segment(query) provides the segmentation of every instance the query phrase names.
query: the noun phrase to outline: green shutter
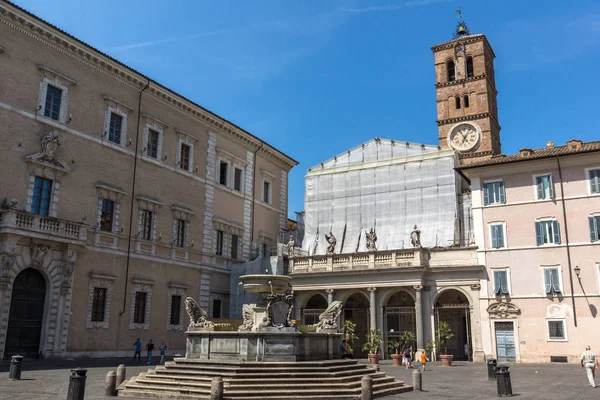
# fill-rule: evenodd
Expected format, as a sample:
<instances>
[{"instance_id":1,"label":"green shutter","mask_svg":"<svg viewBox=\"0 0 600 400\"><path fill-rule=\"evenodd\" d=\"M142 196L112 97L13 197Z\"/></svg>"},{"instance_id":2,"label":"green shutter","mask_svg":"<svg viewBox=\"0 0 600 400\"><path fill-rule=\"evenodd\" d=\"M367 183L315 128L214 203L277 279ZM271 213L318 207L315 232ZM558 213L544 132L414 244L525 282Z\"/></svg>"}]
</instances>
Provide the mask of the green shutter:
<instances>
[{"instance_id":1,"label":"green shutter","mask_svg":"<svg viewBox=\"0 0 600 400\"><path fill-rule=\"evenodd\" d=\"M554 243L556 244L560 244L560 232L559 225L558 221L554 220L555 221L552 221L553 230L554 238Z\"/></svg>"},{"instance_id":2,"label":"green shutter","mask_svg":"<svg viewBox=\"0 0 600 400\"><path fill-rule=\"evenodd\" d=\"M552 292L552 273L551 269L544 269L544 273L545 291L548 295L549 294Z\"/></svg>"},{"instance_id":3,"label":"green shutter","mask_svg":"<svg viewBox=\"0 0 600 400\"><path fill-rule=\"evenodd\" d=\"M497 296L498 295L502 294L502 284L501 271L496 271L498 270L494 271L494 292Z\"/></svg>"},{"instance_id":4,"label":"green shutter","mask_svg":"<svg viewBox=\"0 0 600 400\"><path fill-rule=\"evenodd\" d=\"M594 216L589 216L591 217L588 217L589 222L590 234L590 239L593 243L594 242L599 240L598 233L599 228L598 225L598 220L600 220L600 217L595 218Z\"/></svg>"},{"instance_id":5,"label":"green shutter","mask_svg":"<svg viewBox=\"0 0 600 400\"><path fill-rule=\"evenodd\" d=\"M537 221L535 222L536 240L537 246L541 246L543 244L542 231L542 226L541 222Z\"/></svg>"},{"instance_id":6,"label":"green shutter","mask_svg":"<svg viewBox=\"0 0 600 400\"><path fill-rule=\"evenodd\" d=\"M499 199L500 203L504 203L503 204L506 202L505 197L505 186L503 181L499 182L498 181Z\"/></svg>"},{"instance_id":7,"label":"green shutter","mask_svg":"<svg viewBox=\"0 0 600 400\"><path fill-rule=\"evenodd\" d=\"M483 186L484 198L484 205L488 205L489 203L489 197L490 184L486 183L485 182Z\"/></svg>"}]
</instances>

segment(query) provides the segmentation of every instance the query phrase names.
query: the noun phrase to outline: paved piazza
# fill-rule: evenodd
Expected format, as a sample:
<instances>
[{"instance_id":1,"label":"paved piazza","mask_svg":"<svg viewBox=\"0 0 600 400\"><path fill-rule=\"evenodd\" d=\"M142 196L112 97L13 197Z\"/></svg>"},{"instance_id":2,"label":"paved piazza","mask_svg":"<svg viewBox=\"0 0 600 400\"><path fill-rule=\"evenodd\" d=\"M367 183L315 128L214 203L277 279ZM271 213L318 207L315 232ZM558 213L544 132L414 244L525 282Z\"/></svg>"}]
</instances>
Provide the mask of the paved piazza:
<instances>
[{"instance_id":1,"label":"paved piazza","mask_svg":"<svg viewBox=\"0 0 600 400\"><path fill-rule=\"evenodd\" d=\"M22 400L62 400L66 398L70 369L80 366L88 368L88 378L86 384L86 400L109 399L103 395L104 379L107 372L112 369L116 371L116 367L123 359L79 360L25 361L22 381L13 382L8 380L9 362L3 361L0 365L0 394L1 399ZM518 364L510 367L514 395L520 399L572 399L599 398L600 388L594 389L588 386L584 370L576 364ZM471 400L496 398L496 383L487 381L487 372L484 364L477 364L457 362L455 367L443 368L436 363L430 364L424 374L423 385L425 392L412 392L384 398L389 400L430 399L467 399ZM392 366L385 362L381 367L382 371L410 383L412 370ZM147 369L147 365L133 365L126 360L128 378Z\"/></svg>"}]
</instances>

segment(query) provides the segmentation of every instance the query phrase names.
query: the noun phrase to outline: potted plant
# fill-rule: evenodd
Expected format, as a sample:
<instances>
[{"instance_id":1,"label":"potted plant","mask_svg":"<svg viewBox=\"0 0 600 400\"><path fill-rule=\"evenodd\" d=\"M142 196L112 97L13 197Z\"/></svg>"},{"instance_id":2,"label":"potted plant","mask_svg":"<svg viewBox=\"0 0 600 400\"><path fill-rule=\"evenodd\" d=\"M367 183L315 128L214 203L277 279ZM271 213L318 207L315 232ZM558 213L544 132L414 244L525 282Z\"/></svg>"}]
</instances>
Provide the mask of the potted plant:
<instances>
[{"instance_id":1,"label":"potted plant","mask_svg":"<svg viewBox=\"0 0 600 400\"><path fill-rule=\"evenodd\" d=\"M447 341L454 337L454 335L451 330L449 324L443 321L439 323L438 328L436 332L439 342L440 349L443 345L444 349L444 353L439 355L443 366L451 366L452 364L453 355L449 355L447 351Z\"/></svg>"},{"instance_id":2,"label":"potted plant","mask_svg":"<svg viewBox=\"0 0 600 400\"><path fill-rule=\"evenodd\" d=\"M353 347L354 341L358 339L358 336L355 334L356 324L349 320L345 320L343 326L345 334L345 341L346 339L345 346L346 354L342 356L346 356L351 358L353 353Z\"/></svg>"},{"instance_id":3,"label":"potted plant","mask_svg":"<svg viewBox=\"0 0 600 400\"><path fill-rule=\"evenodd\" d=\"M427 343L425 349L427 355L429 355L431 361L432 360L433 362L434 356L434 352L438 353L437 352L439 348L439 346L437 342L435 341L431 341Z\"/></svg>"},{"instance_id":4,"label":"potted plant","mask_svg":"<svg viewBox=\"0 0 600 400\"><path fill-rule=\"evenodd\" d=\"M395 338L388 341L388 348L390 352L391 357L393 361L393 365L395 366L399 366L401 365L402 357L402 343L399 339Z\"/></svg>"},{"instance_id":5,"label":"potted plant","mask_svg":"<svg viewBox=\"0 0 600 400\"><path fill-rule=\"evenodd\" d=\"M362 345L362 350L368 352L368 357L370 365L377 365L379 362L379 356L378 352L383 340L381 333L378 329L372 329L365 335L366 342Z\"/></svg>"}]
</instances>

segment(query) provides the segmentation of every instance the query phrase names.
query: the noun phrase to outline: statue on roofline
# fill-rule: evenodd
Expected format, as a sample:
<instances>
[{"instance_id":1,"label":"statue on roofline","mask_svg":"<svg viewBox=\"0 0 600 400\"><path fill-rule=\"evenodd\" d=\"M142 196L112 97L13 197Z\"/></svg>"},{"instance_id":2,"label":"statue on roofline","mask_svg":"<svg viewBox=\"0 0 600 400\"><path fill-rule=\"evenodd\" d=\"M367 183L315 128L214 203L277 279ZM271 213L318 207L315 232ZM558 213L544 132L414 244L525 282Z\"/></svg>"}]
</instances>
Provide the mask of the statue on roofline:
<instances>
[{"instance_id":1,"label":"statue on roofline","mask_svg":"<svg viewBox=\"0 0 600 400\"><path fill-rule=\"evenodd\" d=\"M422 247L420 237L421 231L418 229L416 224L415 224L411 233L410 234L410 238L412 246L418 248Z\"/></svg>"},{"instance_id":2,"label":"statue on roofline","mask_svg":"<svg viewBox=\"0 0 600 400\"><path fill-rule=\"evenodd\" d=\"M369 232L365 231L366 237L366 243L367 251L375 251L377 250L376 246L377 236L374 229L372 227Z\"/></svg>"},{"instance_id":3,"label":"statue on roofline","mask_svg":"<svg viewBox=\"0 0 600 400\"><path fill-rule=\"evenodd\" d=\"M329 255L330 255L334 254L335 248L337 242L336 238L330 230L330 234L329 235L325 234L326 241L328 242L327 253Z\"/></svg>"}]
</instances>

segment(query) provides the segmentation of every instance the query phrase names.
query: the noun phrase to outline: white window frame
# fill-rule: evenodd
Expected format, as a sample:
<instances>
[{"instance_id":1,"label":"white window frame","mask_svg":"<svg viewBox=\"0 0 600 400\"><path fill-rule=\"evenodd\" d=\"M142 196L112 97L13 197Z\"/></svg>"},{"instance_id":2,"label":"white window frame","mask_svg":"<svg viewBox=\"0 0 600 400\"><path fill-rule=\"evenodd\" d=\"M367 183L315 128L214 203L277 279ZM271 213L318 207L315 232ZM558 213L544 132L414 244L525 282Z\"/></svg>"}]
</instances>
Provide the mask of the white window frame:
<instances>
[{"instance_id":1,"label":"white window frame","mask_svg":"<svg viewBox=\"0 0 600 400\"><path fill-rule=\"evenodd\" d=\"M99 278L90 279L88 289L88 309L86 321L86 328L94 328L109 329L110 311L112 299L113 285L114 278ZM93 296L94 292L94 288L102 288L106 289L104 321L92 321Z\"/></svg>"},{"instance_id":2,"label":"white window frame","mask_svg":"<svg viewBox=\"0 0 600 400\"><path fill-rule=\"evenodd\" d=\"M547 341L550 342L568 342L568 333L566 319L562 318L549 318L545 320L546 327ZM552 338L550 336L549 322L562 322L563 326L564 334L564 338L560 339Z\"/></svg>"},{"instance_id":3,"label":"white window frame","mask_svg":"<svg viewBox=\"0 0 600 400\"><path fill-rule=\"evenodd\" d=\"M164 131L168 128L167 124L147 114L143 114L142 116L145 120L143 131L143 158L151 160L159 161L163 161L162 151L163 149L163 143ZM148 139L150 130L156 131L159 135L157 149L157 157L155 158L148 155Z\"/></svg>"},{"instance_id":4,"label":"white window frame","mask_svg":"<svg viewBox=\"0 0 600 400\"><path fill-rule=\"evenodd\" d=\"M38 69L42 72L42 77L40 83L38 106L39 106L37 114L42 117L54 121L58 121L44 115L45 105L48 85L54 86L62 91L61 96L61 101L58 122L65 124L67 121L67 112L69 96L69 85L75 85L77 81L47 67L43 65L38 65Z\"/></svg>"},{"instance_id":5,"label":"white window frame","mask_svg":"<svg viewBox=\"0 0 600 400\"><path fill-rule=\"evenodd\" d=\"M244 250L243 236L244 230L243 226L215 217L213 220L215 239L215 255L218 257L222 257L231 258L231 236L234 234L238 236L238 258L234 261L243 261L244 257L243 249ZM223 231L223 246L221 255L217 255L217 231Z\"/></svg>"},{"instance_id":6,"label":"white window frame","mask_svg":"<svg viewBox=\"0 0 600 400\"><path fill-rule=\"evenodd\" d=\"M114 145L119 145L124 147L128 145L128 133L127 135L128 114L134 111L132 107L127 106L120 102L108 96L104 95L103 98L105 101L106 107L104 123L104 141ZM113 113L122 117L121 132L120 143L116 143L109 140L109 135L111 115Z\"/></svg>"},{"instance_id":7,"label":"white window frame","mask_svg":"<svg viewBox=\"0 0 600 400\"><path fill-rule=\"evenodd\" d=\"M544 173L534 174L532 177L533 181L534 197L535 200L541 201L554 199L556 195L556 193L554 189L554 185L553 176L551 172L547 172L549 173ZM538 177L544 177L549 175L550 179L550 192L548 197L540 198L538 195L537 185L537 181L536 181Z\"/></svg>"},{"instance_id":8,"label":"white window frame","mask_svg":"<svg viewBox=\"0 0 600 400\"><path fill-rule=\"evenodd\" d=\"M600 241L600 232L598 232L600 229L600 212L593 212L595 213L590 213L588 216L588 229L589 227L589 222L590 218L592 218L598 222L595 223L597 228L596 233L597 231L596 235L597 237L595 241L592 241L591 234L591 232L587 233L590 235L590 243L599 243Z\"/></svg>"},{"instance_id":9,"label":"white window frame","mask_svg":"<svg viewBox=\"0 0 600 400\"><path fill-rule=\"evenodd\" d=\"M119 225L120 207L121 201L126 192L125 192L119 188L100 182L96 183L97 195L97 204L96 223L97 231L104 233L115 233L119 232ZM100 227L102 211L102 203L104 199L114 201L113 219L111 232L100 231Z\"/></svg>"},{"instance_id":10,"label":"white window frame","mask_svg":"<svg viewBox=\"0 0 600 400\"><path fill-rule=\"evenodd\" d=\"M189 135L183 131L179 129L175 129L175 131L178 135L177 144L176 165L179 171L183 170L191 173L196 169L194 165L194 146L197 139ZM188 169L184 169L181 167L182 159L181 155L182 143L190 147L189 158L189 162Z\"/></svg>"},{"instance_id":11,"label":"white window frame","mask_svg":"<svg viewBox=\"0 0 600 400\"><path fill-rule=\"evenodd\" d=\"M185 309L185 300L187 296L187 286L179 284L169 283L168 295L167 314L167 325L166 329L173 331L184 331ZM180 311L180 323L175 325L171 323L171 314L172 296L181 296Z\"/></svg>"},{"instance_id":12,"label":"white window frame","mask_svg":"<svg viewBox=\"0 0 600 400\"><path fill-rule=\"evenodd\" d=\"M231 166L232 164L230 160L219 156L218 160L217 169L216 167L217 172L216 181L219 186L223 186L228 187L232 186L231 182L232 180L230 174L231 176L231 170L232 170ZM221 164L223 163L227 164L227 172L225 175L225 180L226 180L225 184L221 183L220 176L221 178Z\"/></svg>"},{"instance_id":13,"label":"white window frame","mask_svg":"<svg viewBox=\"0 0 600 400\"><path fill-rule=\"evenodd\" d=\"M600 170L600 166L596 166L596 167L585 168L585 178L587 189L586 189L588 194L594 196L600 195L600 191L599 193L593 193L591 190L591 180L589 176L589 172L593 170Z\"/></svg>"},{"instance_id":14,"label":"white window frame","mask_svg":"<svg viewBox=\"0 0 600 400\"><path fill-rule=\"evenodd\" d=\"M492 180L485 180L482 185L482 204L485 206L490 206L502 204L506 204L507 203L506 198L506 184L503 179L496 179ZM504 191L504 202L500 201L495 202L491 202L487 204L485 204L485 196L486 184L490 184L497 183L502 182L504 186L503 185ZM499 193L499 197L501 197L500 195Z\"/></svg>"},{"instance_id":15,"label":"white window frame","mask_svg":"<svg viewBox=\"0 0 600 400\"><path fill-rule=\"evenodd\" d=\"M549 235L553 242L543 243L539 245L537 243L537 237L536 238L536 246L538 247L549 246L555 246L560 245L560 243L556 243L555 240L554 224L553 223L555 220L557 223L557 225L559 237L560 242L562 242L562 236L560 230L560 224L557 218L555 217L544 217L540 218L537 218L534 223L534 231L535 229L535 223L550 222L552 227L552 235ZM537 231L536 230L536 235L537 235Z\"/></svg>"},{"instance_id":16,"label":"white window frame","mask_svg":"<svg viewBox=\"0 0 600 400\"><path fill-rule=\"evenodd\" d=\"M145 283L139 283L133 285L131 291L131 299L130 322L130 329L141 329L148 330L150 326L150 308L151 310L153 284ZM138 292L146 292L146 302L144 323L134 323L136 294Z\"/></svg>"},{"instance_id":17,"label":"white window frame","mask_svg":"<svg viewBox=\"0 0 600 400\"><path fill-rule=\"evenodd\" d=\"M138 226L137 237L137 241L144 241L148 242L146 239L142 238L143 229L142 222L142 215L144 210L151 211L152 213L152 229L150 242L155 242L157 238L157 218L159 209L163 204L157 200L153 199L143 196L138 195L136 199L138 203L138 221L137 228Z\"/></svg>"},{"instance_id":18,"label":"white window frame","mask_svg":"<svg viewBox=\"0 0 600 400\"><path fill-rule=\"evenodd\" d=\"M269 205L273 205L273 184L276 178L272 174L265 170L261 170L261 196L260 201ZM266 182L269 184L268 202L264 202L265 196L265 192L264 188Z\"/></svg>"},{"instance_id":19,"label":"white window frame","mask_svg":"<svg viewBox=\"0 0 600 400\"><path fill-rule=\"evenodd\" d=\"M174 204L170 206L172 213L173 220L172 225L172 244L174 248L183 250L189 248L189 235L190 223L191 217L195 214L192 210L185 207ZM176 246L177 235L178 229L178 220L182 220L185 221L185 229L184 246L180 247Z\"/></svg>"},{"instance_id":20,"label":"white window frame","mask_svg":"<svg viewBox=\"0 0 600 400\"><path fill-rule=\"evenodd\" d=\"M512 294L511 276L510 269L509 267L492 267L490 269L492 273L492 289L494 296L511 296ZM507 282L507 286L508 294L496 294L495 290L496 286L495 278L494 273L496 271L504 271L506 272Z\"/></svg>"},{"instance_id":21,"label":"white window frame","mask_svg":"<svg viewBox=\"0 0 600 400\"><path fill-rule=\"evenodd\" d=\"M504 221L489 221L488 224L489 246L490 249L503 249L508 248L507 241L507 235L506 222ZM503 242L504 242L502 247L494 248L493 245L492 226L496 226L494 225L500 225L502 226L503 234Z\"/></svg>"},{"instance_id":22,"label":"white window frame","mask_svg":"<svg viewBox=\"0 0 600 400\"><path fill-rule=\"evenodd\" d=\"M553 295L551 296L565 295L562 274L562 266L560 265L544 265L546 266L542 266L541 271L542 269L542 275L541 279L542 283L542 292L544 296L546 296ZM546 291L545 270L549 270L547 269L558 269L558 276L560 289L560 293L556 294L547 293Z\"/></svg>"}]
</instances>

